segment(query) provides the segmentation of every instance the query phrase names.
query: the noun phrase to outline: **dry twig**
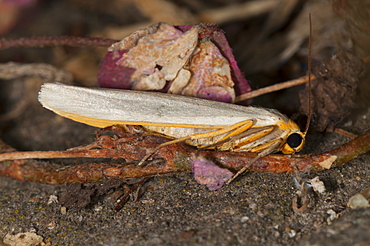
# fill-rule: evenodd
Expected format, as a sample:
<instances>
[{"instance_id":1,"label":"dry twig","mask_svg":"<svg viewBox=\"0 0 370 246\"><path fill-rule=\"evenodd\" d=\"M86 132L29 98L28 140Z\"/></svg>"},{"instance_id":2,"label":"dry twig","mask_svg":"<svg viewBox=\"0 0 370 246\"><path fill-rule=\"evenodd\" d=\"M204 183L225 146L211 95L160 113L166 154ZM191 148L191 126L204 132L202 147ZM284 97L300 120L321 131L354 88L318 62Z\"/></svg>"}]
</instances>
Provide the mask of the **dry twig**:
<instances>
[{"instance_id":1,"label":"dry twig","mask_svg":"<svg viewBox=\"0 0 370 246\"><path fill-rule=\"evenodd\" d=\"M118 41L111 39L107 38L91 37L85 37L63 36L56 37L34 37L20 38L8 39L4 38L0 40L0 50L5 49L11 48L26 47L35 47L56 46L64 45L71 46L97 46L108 47Z\"/></svg>"},{"instance_id":2,"label":"dry twig","mask_svg":"<svg viewBox=\"0 0 370 246\"><path fill-rule=\"evenodd\" d=\"M167 140L157 136L145 136L127 133L120 138L113 138L109 136L101 136L92 144L87 147L68 151L17 152L4 143L0 141L0 151L4 154L0 154L0 176L26 181L58 185L71 183L101 181L111 179L148 177L156 175L180 172L191 172L193 158L196 152L198 156L211 160L218 165L234 171L240 170L246 163L255 157L255 153L208 151L199 151L194 148L181 143L169 145L160 149L153 155L153 159L147 161L145 166L136 166L137 162L141 160L146 153ZM304 172L316 172L340 166L370 150L370 130L367 131L353 140L335 149L320 154L310 155L296 155L292 156L275 154L261 158L250 167L249 171L268 172L278 173L299 171ZM73 166L65 166L33 160L23 160L33 158L77 158L75 157L94 158L126 159L131 162L113 163L105 162L84 164Z\"/></svg>"},{"instance_id":3,"label":"dry twig","mask_svg":"<svg viewBox=\"0 0 370 246\"><path fill-rule=\"evenodd\" d=\"M238 102L253 98L262 95L272 92L288 88L306 83L309 81L309 76L305 76L300 78L280 83L269 86L243 94L237 97L236 96L235 102ZM313 80L316 78L313 76L311 76L311 80Z\"/></svg>"}]
</instances>

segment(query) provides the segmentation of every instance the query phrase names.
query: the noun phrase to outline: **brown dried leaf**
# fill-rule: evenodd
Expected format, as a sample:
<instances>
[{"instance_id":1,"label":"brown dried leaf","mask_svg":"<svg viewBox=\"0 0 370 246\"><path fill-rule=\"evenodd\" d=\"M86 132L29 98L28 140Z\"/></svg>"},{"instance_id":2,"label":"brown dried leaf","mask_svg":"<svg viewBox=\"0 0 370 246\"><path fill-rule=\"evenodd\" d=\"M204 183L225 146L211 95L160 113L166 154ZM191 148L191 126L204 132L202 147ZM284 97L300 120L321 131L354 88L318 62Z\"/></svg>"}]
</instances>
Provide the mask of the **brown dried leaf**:
<instances>
[{"instance_id":1,"label":"brown dried leaf","mask_svg":"<svg viewBox=\"0 0 370 246\"><path fill-rule=\"evenodd\" d=\"M93 199L97 198L97 197L106 195L114 192L119 190L123 190L125 184L136 183L131 181L127 181L130 179L115 179L102 182L98 182L81 184L79 183L70 184L65 191L61 194L60 199L60 203L67 208L71 207L80 208L85 208L91 204ZM140 179L132 179L135 180L142 180Z\"/></svg>"},{"instance_id":2,"label":"brown dried leaf","mask_svg":"<svg viewBox=\"0 0 370 246\"><path fill-rule=\"evenodd\" d=\"M313 67L313 72L316 76L316 80L312 82L311 88L312 98L311 97L314 119L313 123L318 131L322 131L327 130L332 131L338 123L342 121L352 111L355 106L354 99L359 80L364 74L364 63L350 51L338 51L336 55L319 64L319 66ZM301 106L300 111L307 115L308 113L308 94L305 90L300 96Z\"/></svg>"}]
</instances>

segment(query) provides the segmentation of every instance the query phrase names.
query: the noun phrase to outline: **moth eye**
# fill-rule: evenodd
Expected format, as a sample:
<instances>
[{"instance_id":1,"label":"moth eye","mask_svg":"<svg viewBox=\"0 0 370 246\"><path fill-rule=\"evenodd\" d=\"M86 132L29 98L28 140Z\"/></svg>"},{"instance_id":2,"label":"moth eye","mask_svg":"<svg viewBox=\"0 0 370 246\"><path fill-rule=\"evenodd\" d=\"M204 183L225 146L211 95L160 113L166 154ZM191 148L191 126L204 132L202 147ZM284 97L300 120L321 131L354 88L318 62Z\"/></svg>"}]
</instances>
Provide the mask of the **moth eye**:
<instances>
[{"instance_id":1,"label":"moth eye","mask_svg":"<svg viewBox=\"0 0 370 246\"><path fill-rule=\"evenodd\" d=\"M294 133L290 135L287 140L288 145L292 148L295 148L301 145L303 139L301 135L297 133Z\"/></svg>"}]
</instances>

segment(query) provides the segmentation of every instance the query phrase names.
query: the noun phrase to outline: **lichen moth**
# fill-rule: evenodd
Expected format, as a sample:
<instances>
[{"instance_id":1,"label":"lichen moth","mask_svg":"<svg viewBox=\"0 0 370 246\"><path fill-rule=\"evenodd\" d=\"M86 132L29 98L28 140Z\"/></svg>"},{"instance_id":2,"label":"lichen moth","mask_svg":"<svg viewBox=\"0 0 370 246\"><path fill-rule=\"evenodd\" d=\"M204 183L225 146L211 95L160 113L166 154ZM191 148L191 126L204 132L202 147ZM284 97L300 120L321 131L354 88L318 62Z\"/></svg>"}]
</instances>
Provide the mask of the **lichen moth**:
<instances>
[{"instance_id":1,"label":"lichen moth","mask_svg":"<svg viewBox=\"0 0 370 246\"><path fill-rule=\"evenodd\" d=\"M141 125L146 131L160 134L172 140L158 147L177 142L182 142L200 148L224 151L242 151L257 152L259 157L275 152L281 151L285 154L292 154L301 150L305 141L305 133L301 132L297 124L276 110L257 107L249 107L177 95L151 92L105 89L92 89L53 83L47 83L42 86L39 96L39 100L44 107L64 117L93 126L102 128L114 125Z\"/></svg>"}]
</instances>

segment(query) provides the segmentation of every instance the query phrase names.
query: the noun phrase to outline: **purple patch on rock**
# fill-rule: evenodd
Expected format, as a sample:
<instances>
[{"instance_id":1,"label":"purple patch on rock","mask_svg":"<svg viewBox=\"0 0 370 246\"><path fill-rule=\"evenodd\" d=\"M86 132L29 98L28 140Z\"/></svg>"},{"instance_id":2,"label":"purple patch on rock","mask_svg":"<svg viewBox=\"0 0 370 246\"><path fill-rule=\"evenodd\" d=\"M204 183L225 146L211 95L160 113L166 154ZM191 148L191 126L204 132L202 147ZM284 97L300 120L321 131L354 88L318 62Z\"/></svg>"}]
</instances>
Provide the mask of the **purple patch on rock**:
<instances>
[{"instance_id":1,"label":"purple patch on rock","mask_svg":"<svg viewBox=\"0 0 370 246\"><path fill-rule=\"evenodd\" d=\"M222 187L226 181L228 181L233 175L233 173L227 169L223 168L220 167L214 164L213 162L202 157L194 157L192 165L192 169L194 176L195 179L199 184L206 185L208 189L212 190L216 190Z\"/></svg>"}]
</instances>

